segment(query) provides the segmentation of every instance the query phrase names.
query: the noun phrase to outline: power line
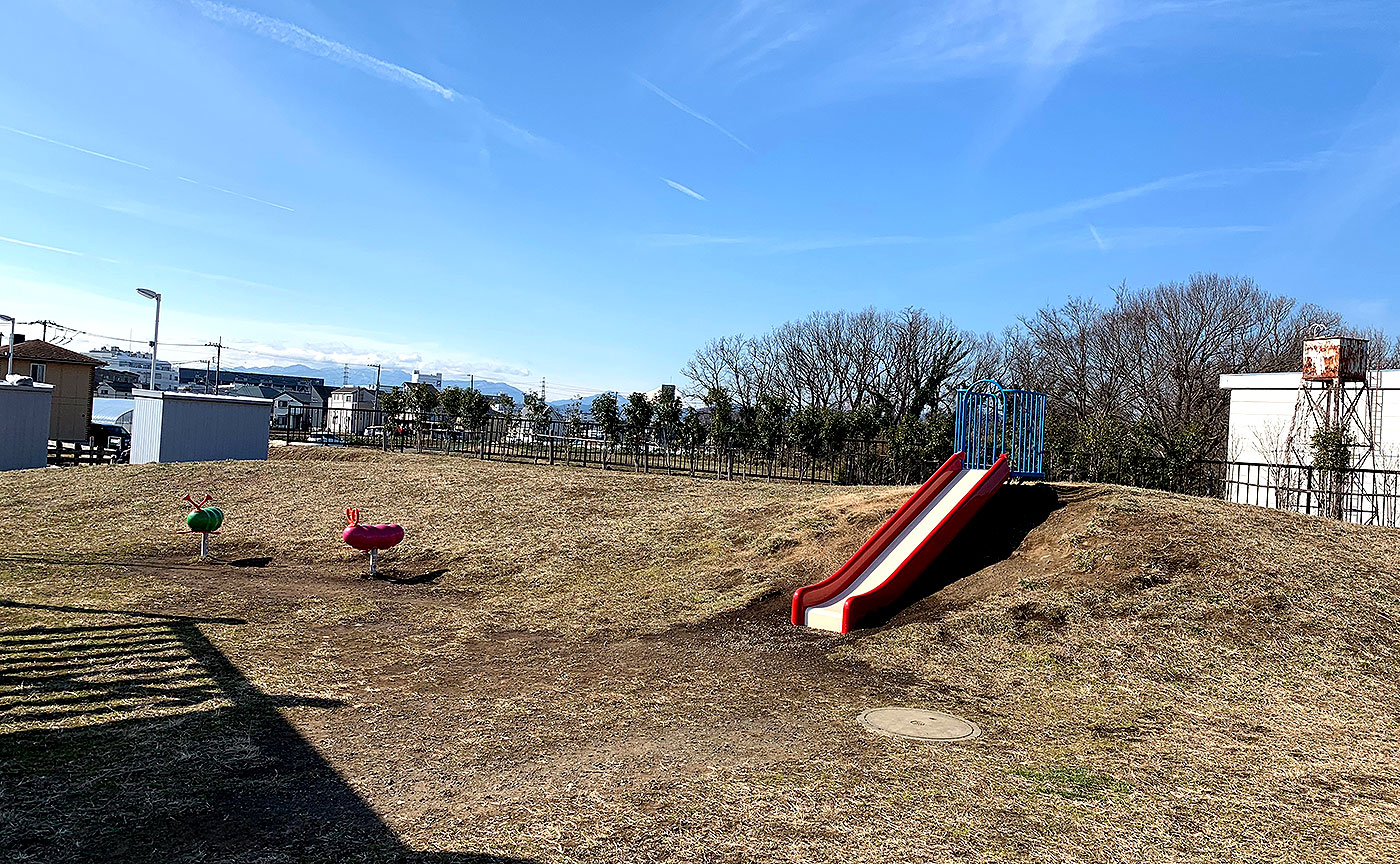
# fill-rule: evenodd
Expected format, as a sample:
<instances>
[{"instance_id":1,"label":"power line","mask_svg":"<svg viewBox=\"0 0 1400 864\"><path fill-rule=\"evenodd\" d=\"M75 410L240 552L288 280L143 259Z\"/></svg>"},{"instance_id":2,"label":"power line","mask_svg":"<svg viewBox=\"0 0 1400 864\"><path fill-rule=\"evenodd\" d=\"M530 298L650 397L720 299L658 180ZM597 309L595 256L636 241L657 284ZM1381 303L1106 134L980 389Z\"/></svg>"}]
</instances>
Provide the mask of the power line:
<instances>
[{"instance_id":1,"label":"power line","mask_svg":"<svg viewBox=\"0 0 1400 864\"><path fill-rule=\"evenodd\" d=\"M38 324L64 331L71 334L83 335L114 342L121 342L129 344L140 341L130 337L117 337L99 334L67 326L51 321L32 321L25 324Z\"/></svg>"}]
</instances>

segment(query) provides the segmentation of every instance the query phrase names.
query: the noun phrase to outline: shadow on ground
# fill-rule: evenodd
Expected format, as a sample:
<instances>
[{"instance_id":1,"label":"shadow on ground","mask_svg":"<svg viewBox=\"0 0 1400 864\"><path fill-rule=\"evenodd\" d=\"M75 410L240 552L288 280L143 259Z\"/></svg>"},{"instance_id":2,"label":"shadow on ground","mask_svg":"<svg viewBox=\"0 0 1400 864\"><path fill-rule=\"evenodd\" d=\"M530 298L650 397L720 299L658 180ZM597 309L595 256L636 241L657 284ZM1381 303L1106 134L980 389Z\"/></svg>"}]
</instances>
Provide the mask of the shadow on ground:
<instances>
[{"instance_id":1,"label":"shadow on ground","mask_svg":"<svg viewBox=\"0 0 1400 864\"><path fill-rule=\"evenodd\" d=\"M420 585L424 584L433 585L450 571L446 569L437 569L414 575L403 575L396 571L382 571L377 574L364 576L364 578L400 585Z\"/></svg>"},{"instance_id":2,"label":"shadow on ground","mask_svg":"<svg viewBox=\"0 0 1400 864\"><path fill-rule=\"evenodd\" d=\"M418 864L482 864L522 860L467 853L418 852L407 848L375 812L281 715L278 707L336 708L338 700L268 695L258 690L201 632L201 625L248 626L236 619L204 619L65 606L41 606L3 600L4 608L34 610L46 624L0 631L0 859L8 861L221 862L343 861Z\"/></svg>"}]
</instances>

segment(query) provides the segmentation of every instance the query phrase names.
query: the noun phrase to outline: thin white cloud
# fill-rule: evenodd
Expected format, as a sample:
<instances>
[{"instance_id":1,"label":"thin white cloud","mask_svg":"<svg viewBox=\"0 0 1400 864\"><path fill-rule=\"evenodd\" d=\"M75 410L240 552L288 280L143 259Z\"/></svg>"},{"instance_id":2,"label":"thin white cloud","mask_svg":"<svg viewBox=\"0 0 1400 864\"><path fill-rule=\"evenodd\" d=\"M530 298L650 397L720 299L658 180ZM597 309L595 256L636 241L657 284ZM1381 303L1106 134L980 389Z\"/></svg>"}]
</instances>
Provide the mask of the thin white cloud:
<instances>
[{"instance_id":1,"label":"thin white cloud","mask_svg":"<svg viewBox=\"0 0 1400 864\"><path fill-rule=\"evenodd\" d=\"M640 83L652 92L676 108L710 126L743 148L751 152L753 148L724 127L709 117L691 108L643 77L635 76Z\"/></svg>"},{"instance_id":2,"label":"thin white cloud","mask_svg":"<svg viewBox=\"0 0 1400 864\"><path fill-rule=\"evenodd\" d=\"M708 200L703 195L684 185L672 180L662 177L662 181L669 186L674 189L697 200L704 201Z\"/></svg>"},{"instance_id":3,"label":"thin white cloud","mask_svg":"<svg viewBox=\"0 0 1400 864\"><path fill-rule=\"evenodd\" d=\"M1016 214L994 223L988 230L997 231L1018 230L1056 223L1090 212L1163 191L1226 187L1264 174L1301 172L1313 170L1327 163L1332 158L1332 151L1324 151L1299 159L1274 161L1255 166L1197 171L1168 176L1133 186L1098 195L1086 197L1050 207Z\"/></svg>"},{"instance_id":4,"label":"thin white cloud","mask_svg":"<svg viewBox=\"0 0 1400 864\"><path fill-rule=\"evenodd\" d=\"M4 236L0 236L0 242L73 256L90 258L108 263L121 263L117 260L85 252L32 242Z\"/></svg>"},{"instance_id":5,"label":"thin white cloud","mask_svg":"<svg viewBox=\"0 0 1400 864\"><path fill-rule=\"evenodd\" d=\"M1288 244L1287 255L1292 256L1304 251L1311 255L1343 233L1358 219L1377 220L1400 203L1400 59L1383 70L1330 150L1337 156L1303 192L1283 241Z\"/></svg>"},{"instance_id":6,"label":"thin white cloud","mask_svg":"<svg viewBox=\"0 0 1400 864\"><path fill-rule=\"evenodd\" d=\"M713 23L710 38L701 40L710 44L708 55L700 64L705 67L725 66L744 77L767 65L786 49L808 40L829 25L831 16L840 12L826 4L820 9L812 8L798 0L763 0L740 0L732 9L708 16ZM694 39L693 32L687 32L687 37Z\"/></svg>"},{"instance_id":7,"label":"thin white cloud","mask_svg":"<svg viewBox=\"0 0 1400 864\"><path fill-rule=\"evenodd\" d=\"M1090 226L1093 242L1092 248L1080 233L1066 238L1063 242L1051 241L1047 245L1051 247L1062 246L1083 249L1093 248L1103 252L1110 248L1117 250L1136 250L1185 245L1226 237L1264 233L1270 229L1266 225L1223 225L1219 226L1148 226L1120 228L1101 232Z\"/></svg>"},{"instance_id":8,"label":"thin white cloud","mask_svg":"<svg viewBox=\"0 0 1400 864\"><path fill-rule=\"evenodd\" d=\"M327 39L286 21L210 0L189 0L200 14L214 21L240 26L259 35L309 54L331 60L389 81L421 90L451 101L460 95L454 90L427 77L404 67L366 54L341 43Z\"/></svg>"},{"instance_id":9,"label":"thin white cloud","mask_svg":"<svg viewBox=\"0 0 1400 864\"><path fill-rule=\"evenodd\" d=\"M58 247L31 242L8 237L0 236L0 242L4 242L26 247L70 255L87 257L85 253Z\"/></svg>"},{"instance_id":10,"label":"thin white cloud","mask_svg":"<svg viewBox=\"0 0 1400 864\"><path fill-rule=\"evenodd\" d=\"M270 284L223 275L167 265L156 264L151 266L167 271L181 273L201 278L251 287L281 291L286 290Z\"/></svg>"},{"instance_id":11,"label":"thin white cloud","mask_svg":"<svg viewBox=\"0 0 1400 864\"><path fill-rule=\"evenodd\" d=\"M147 171L153 170L147 166L101 152L81 147L37 134L12 127L0 125L0 129L19 135L114 162Z\"/></svg>"},{"instance_id":12,"label":"thin white cloud","mask_svg":"<svg viewBox=\"0 0 1400 864\"><path fill-rule=\"evenodd\" d=\"M410 334L402 341L387 340L347 312L344 325L335 321L336 309L322 310L323 314L299 322L295 316L240 317L226 308L191 302L175 302L176 298L198 296L181 281L145 283L166 293L168 303L162 312L162 355L174 361L203 363L209 349L195 346L225 334L224 366L262 366L300 363L321 366L349 364L354 371L368 363L382 362L385 367L409 373L413 368L442 372L446 378L465 380L472 374L489 380L538 384L541 371L506 359L462 351L456 343L444 344ZM128 288L57 281L36 271L10 266L0 259L0 283L14 291L5 297L5 311L22 320L51 318L66 326L118 337L133 321L137 327L130 341L143 345L149 332L149 304ZM105 339L80 337L74 347L96 347ZM560 385L550 376L550 391ZM339 371L328 383L339 384ZM570 395L578 385L569 384Z\"/></svg>"},{"instance_id":13,"label":"thin white cloud","mask_svg":"<svg viewBox=\"0 0 1400 864\"><path fill-rule=\"evenodd\" d=\"M210 189L229 195L262 204L290 212L295 212L293 208L267 200L248 195L228 189L188 178L180 175L178 179L184 182Z\"/></svg>"},{"instance_id":14,"label":"thin white cloud","mask_svg":"<svg viewBox=\"0 0 1400 864\"><path fill-rule=\"evenodd\" d=\"M485 125L503 140L522 147L545 149L551 145L546 139L492 113L482 101L405 67L367 54L342 43L320 36L292 23L213 0L188 0L200 14L216 22L241 27L257 35L314 56L329 60L390 82L439 97L447 101L465 105L477 113Z\"/></svg>"},{"instance_id":15,"label":"thin white cloud","mask_svg":"<svg viewBox=\"0 0 1400 864\"><path fill-rule=\"evenodd\" d=\"M0 126L0 128L20 135L79 152L148 171L155 170L146 166L102 153L73 145L33 133L7 126ZM184 182L210 189L229 195L287 211L294 212L293 208L232 190L199 181L179 175L178 179ZM49 194L59 194L74 198L74 193L82 188L70 184L61 186L40 184L31 180L10 178L12 181ZM137 215L148 216L150 211L146 204L133 207L129 201L127 204L101 204L105 209Z\"/></svg>"},{"instance_id":16,"label":"thin white cloud","mask_svg":"<svg viewBox=\"0 0 1400 864\"><path fill-rule=\"evenodd\" d=\"M260 282L157 263L153 264L148 263L141 266L213 280L245 286L279 291L284 290L275 286ZM112 264L121 264L121 261L96 254L28 241L0 235L0 242L61 254L92 259Z\"/></svg>"}]
</instances>

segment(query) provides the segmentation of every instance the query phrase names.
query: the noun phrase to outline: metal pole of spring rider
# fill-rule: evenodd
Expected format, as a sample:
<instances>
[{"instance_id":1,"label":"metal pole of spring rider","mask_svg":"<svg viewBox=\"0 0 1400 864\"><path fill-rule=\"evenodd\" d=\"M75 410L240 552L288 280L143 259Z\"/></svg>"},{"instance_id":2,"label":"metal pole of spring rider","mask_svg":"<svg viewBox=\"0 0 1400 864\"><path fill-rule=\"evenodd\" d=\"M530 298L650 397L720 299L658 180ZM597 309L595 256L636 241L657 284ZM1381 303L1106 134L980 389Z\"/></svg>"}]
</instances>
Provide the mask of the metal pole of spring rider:
<instances>
[{"instance_id":1,"label":"metal pole of spring rider","mask_svg":"<svg viewBox=\"0 0 1400 864\"><path fill-rule=\"evenodd\" d=\"M209 556L209 532L201 532L201 544L200 555L201 559L207 559Z\"/></svg>"},{"instance_id":2,"label":"metal pole of spring rider","mask_svg":"<svg viewBox=\"0 0 1400 864\"><path fill-rule=\"evenodd\" d=\"M377 575L377 561L378 549L370 549L370 575Z\"/></svg>"}]
</instances>

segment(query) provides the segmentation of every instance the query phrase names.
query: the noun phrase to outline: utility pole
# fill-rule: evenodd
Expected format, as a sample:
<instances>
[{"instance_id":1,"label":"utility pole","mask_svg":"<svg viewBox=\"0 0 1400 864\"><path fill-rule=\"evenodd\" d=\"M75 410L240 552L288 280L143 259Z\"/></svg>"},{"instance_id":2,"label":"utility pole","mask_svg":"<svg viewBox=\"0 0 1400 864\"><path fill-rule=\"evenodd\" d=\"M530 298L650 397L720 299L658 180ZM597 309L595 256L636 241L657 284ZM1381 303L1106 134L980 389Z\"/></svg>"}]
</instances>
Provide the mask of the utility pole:
<instances>
[{"instance_id":1,"label":"utility pole","mask_svg":"<svg viewBox=\"0 0 1400 864\"><path fill-rule=\"evenodd\" d=\"M541 387L540 396L542 402L547 402L546 387L546 380L542 375L541 383Z\"/></svg>"},{"instance_id":2,"label":"utility pole","mask_svg":"<svg viewBox=\"0 0 1400 864\"><path fill-rule=\"evenodd\" d=\"M205 347L216 347L215 371L214 388L213 392L217 393L220 385L221 367L221 353L223 346L222 341L222 337L219 337L218 341L214 343L204 343Z\"/></svg>"},{"instance_id":3,"label":"utility pole","mask_svg":"<svg viewBox=\"0 0 1400 864\"><path fill-rule=\"evenodd\" d=\"M378 424L381 430L381 443L382 449L387 450L387 419L384 415L380 401L380 381L382 369L382 364L378 363L367 364L367 368L374 368L376 371L375 386L375 413L380 413L380 420Z\"/></svg>"},{"instance_id":4,"label":"utility pole","mask_svg":"<svg viewBox=\"0 0 1400 864\"><path fill-rule=\"evenodd\" d=\"M41 341L47 341L47 330L49 326L59 327L60 325L53 321L49 320L39 320L28 323L41 325L42 330L41 337Z\"/></svg>"},{"instance_id":5,"label":"utility pole","mask_svg":"<svg viewBox=\"0 0 1400 864\"><path fill-rule=\"evenodd\" d=\"M346 362L343 366L342 386L348 386L349 379L349 375L348 370L349 366Z\"/></svg>"}]
</instances>

